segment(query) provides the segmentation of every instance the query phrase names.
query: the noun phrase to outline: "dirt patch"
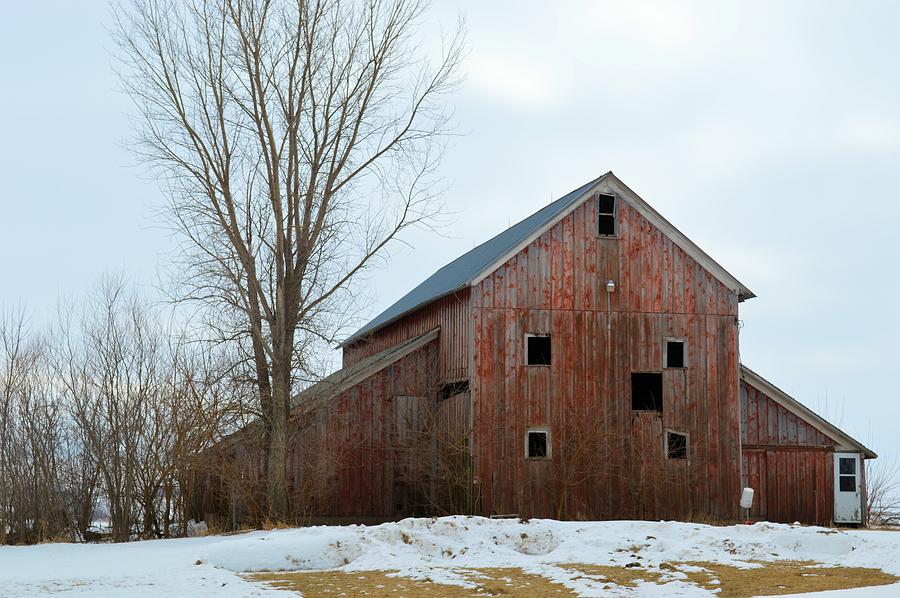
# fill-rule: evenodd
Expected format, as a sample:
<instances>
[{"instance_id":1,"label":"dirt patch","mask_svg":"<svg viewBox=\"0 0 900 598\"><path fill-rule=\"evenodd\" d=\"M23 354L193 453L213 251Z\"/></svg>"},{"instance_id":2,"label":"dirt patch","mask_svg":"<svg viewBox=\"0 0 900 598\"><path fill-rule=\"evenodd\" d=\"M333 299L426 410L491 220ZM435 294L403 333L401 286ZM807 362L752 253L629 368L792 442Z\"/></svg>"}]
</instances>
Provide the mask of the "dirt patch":
<instances>
[{"instance_id":1,"label":"dirt patch","mask_svg":"<svg viewBox=\"0 0 900 598\"><path fill-rule=\"evenodd\" d=\"M844 589L882 585L897 583L900 579L877 569L854 567L825 567L812 562L781 561L760 563L762 567L750 569L744 569L718 564L701 562L688 564L701 567L706 571L686 571L689 580L696 584L709 590L722 589L718 595L724 598L749 598L755 596L768 596Z\"/></svg>"}]
</instances>

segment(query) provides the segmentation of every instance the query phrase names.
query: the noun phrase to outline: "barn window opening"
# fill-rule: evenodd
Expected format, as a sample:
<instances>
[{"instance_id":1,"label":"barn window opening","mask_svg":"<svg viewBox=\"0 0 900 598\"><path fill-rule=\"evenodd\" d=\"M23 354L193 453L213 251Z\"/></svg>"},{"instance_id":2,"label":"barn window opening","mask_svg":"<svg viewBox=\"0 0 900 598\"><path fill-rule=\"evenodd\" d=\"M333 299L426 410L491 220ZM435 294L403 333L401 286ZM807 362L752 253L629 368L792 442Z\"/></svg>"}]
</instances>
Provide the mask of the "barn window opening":
<instances>
[{"instance_id":1,"label":"barn window opening","mask_svg":"<svg viewBox=\"0 0 900 598\"><path fill-rule=\"evenodd\" d=\"M601 194L598 197L598 234L602 236L611 236L615 235L615 196L611 195Z\"/></svg>"},{"instance_id":2,"label":"barn window opening","mask_svg":"<svg viewBox=\"0 0 900 598\"><path fill-rule=\"evenodd\" d=\"M669 459L687 459L688 443L688 435L672 431L666 431L666 457Z\"/></svg>"},{"instance_id":3,"label":"barn window opening","mask_svg":"<svg viewBox=\"0 0 900 598\"><path fill-rule=\"evenodd\" d=\"M550 335L534 335L530 334L526 336L526 365L551 365L551 340Z\"/></svg>"},{"instance_id":4,"label":"barn window opening","mask_svg":"<svg viewBox=\"0 0 900 598\"><path fill-rule=\"evenodd\" d=\"M852 458L842 458L839 459L839 490L842 492L856 492L856 459Z\"/></svg>"},{"instance_id":5,"label":"barn window opening","mask_svg":"<svg viewBox=\"0 0 900 598\"><path fill-rule=\"evenodd\" d=\"M442 401L467 392L469 391L469 380L460 380L462 381L449 382L442 385L439 390L438 396L438 400Z\"/></svg>"},{"instance_id":6,"label":"barn window opening","mask_svg":"<svg viewBox=\"0 0 900 598\"><path fill-rule=\"evenodd\" d=\"M684 340L665 340L665 368L686 368L685 344Z\"/></svg>"},{"instance_id":7,"label":"barn window opening","mask_svg":"<svg viewBox=\"0 0 900 598\"><path fill-rule=\"evenodd\" d=\"M529 430L526 435L526 457L530 459L544 459L549 458L549 432L546 430Z\"/></svg>"},{"instance_id":8,"label":"barn window opening","mask_svg":"<svg viewBox=\"0 0 900 598\"><path fill-rule=\"evenodd\" d=\"M662 373L657 373L636 372L631 374L632 390L632 409L643 411L657 411L661 412L663 409L662 394Z\"/></svg>"}]
</instances>

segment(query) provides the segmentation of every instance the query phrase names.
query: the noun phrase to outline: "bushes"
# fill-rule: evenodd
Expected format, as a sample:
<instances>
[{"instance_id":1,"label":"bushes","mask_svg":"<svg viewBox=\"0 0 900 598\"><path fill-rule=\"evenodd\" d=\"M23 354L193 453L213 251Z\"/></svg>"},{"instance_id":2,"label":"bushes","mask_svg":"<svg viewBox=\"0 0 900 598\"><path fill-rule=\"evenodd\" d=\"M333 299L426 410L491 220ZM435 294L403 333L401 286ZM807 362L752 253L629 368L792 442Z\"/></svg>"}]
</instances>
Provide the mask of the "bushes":
<instances>
[{"instance_id":1,"label":"bushes","mask_svg":"<svg viewBox=\"0 0 900 598\"><path fill-rule=\"evenodd\" d=\"M35 543L53 539L90 540L108 537L121 542L137 537L165 537L186 534L193 467L202 451L213 444L219 432L231 429L243 420L239 401L234 400L233 366L208 346L172 331L171 322L118 279L107 279L82 307L65 310L58 323L43 334L30 328L21 314L6 314L0 321L0 543Z\"/></svg>"}]
</instances>

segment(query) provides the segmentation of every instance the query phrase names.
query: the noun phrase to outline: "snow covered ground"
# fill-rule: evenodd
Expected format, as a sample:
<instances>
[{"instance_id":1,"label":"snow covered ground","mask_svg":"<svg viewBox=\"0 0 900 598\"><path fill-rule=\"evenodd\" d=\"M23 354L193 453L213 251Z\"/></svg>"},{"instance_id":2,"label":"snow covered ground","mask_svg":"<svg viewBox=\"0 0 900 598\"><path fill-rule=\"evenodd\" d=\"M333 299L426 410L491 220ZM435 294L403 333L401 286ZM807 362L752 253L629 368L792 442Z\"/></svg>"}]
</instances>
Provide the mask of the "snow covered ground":
<instances>
[{"instance_id":1,"label":"snow covered ground","mask_svg":"<svg viewBox=\"0 0 900 598\"><path fill-rule=\"evenodd\" d=\"M30 596L44 594L107 596L285 596L281 592L247 581L239 574L252 571L315 570L338 568L345 571L396 570L403 576L460 584L467 583L459 571L466 568L519 567L560 582L585 595L603 594L590 580L555 565L569 563L621 565L638 562L642 568L663 572L672 582L662 586L645 584L624 594L646 596L710 596L709 592L680 580L681 572L659 567L661 563L704 561L751 568L756 560L810 560L832 565L879 568L900 576L900 532L830 529L761 523L750 526L719 527L677 522L578 522L494 520L469 517L449 517L437 519L412 519L376 526L313 527L301 529L122 544L50 544L28 547L0 547L0 596ZM818 595L845 598L900 596L900 585L823 593Z\"/></svg>"}]
</instances>

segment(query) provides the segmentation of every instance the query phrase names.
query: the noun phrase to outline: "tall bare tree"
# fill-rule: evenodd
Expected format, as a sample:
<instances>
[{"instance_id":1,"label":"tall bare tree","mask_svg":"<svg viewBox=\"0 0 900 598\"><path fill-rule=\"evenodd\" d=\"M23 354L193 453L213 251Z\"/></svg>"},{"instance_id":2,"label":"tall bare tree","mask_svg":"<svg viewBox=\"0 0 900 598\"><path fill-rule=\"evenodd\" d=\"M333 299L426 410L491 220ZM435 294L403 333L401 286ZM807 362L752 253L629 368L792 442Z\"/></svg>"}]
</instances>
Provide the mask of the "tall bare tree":
<instances>
[{"instance_id":1,"label":"tall bare tree","mask_svg":"<svg viewBox=\"0 0 900 598\"><path fill-rule=\"evenodd\" d=\"M315 340L331 342L347 319L348 284L378 257L407 226L430 223L437 212L435 172L449 128L443 97L455 87L462 44L461 28L446 39L437 61L426 61L417 38L426 4L419 0L136 0L117 12L116 39L123 53L122 81L140 110L138 154L167 178L172 222L186 240L178 262L183 266L179 298L200 301L207 309L219 339L241 342L266 428L268 509L271 518L287 517L286 473L287 429L292 393L308 368L306 350Z\"/></svg>"}]
</instances>

